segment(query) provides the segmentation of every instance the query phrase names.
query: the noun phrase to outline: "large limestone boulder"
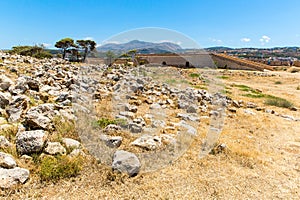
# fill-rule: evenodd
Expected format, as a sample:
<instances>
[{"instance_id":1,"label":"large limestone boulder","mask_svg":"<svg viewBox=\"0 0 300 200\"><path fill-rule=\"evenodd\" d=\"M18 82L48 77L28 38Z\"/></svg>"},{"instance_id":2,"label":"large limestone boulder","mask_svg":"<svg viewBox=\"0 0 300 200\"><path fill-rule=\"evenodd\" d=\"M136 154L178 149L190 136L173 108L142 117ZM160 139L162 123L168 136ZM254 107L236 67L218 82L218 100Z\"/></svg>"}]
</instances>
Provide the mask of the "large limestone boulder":
<instances>
[{"instance_id":1,"label":"large limestone boulder","mask_svg":"<svg viewBox=\"0 0 300 200\"><path fill-rule=\"evenodd\" d=\"M43 130L36 130L32 131L26 131L17 133L16 138L16 145L17 151L21 154L29 154L41 152L43 149L47 140L47 135L45 131Z\"/></svg>"},{"instance_id":2,"label":"large limestone boulder","mask_svg":"<svg viewBox=\"0 0 300 200\"><path fill-rule=\"evenodd\" d=\"M122 173L127 173L130 177L135 176L139 173L141 166L140 162L136 155L130 152L128 152L123 150L119 150L114 153L112 166L113 170L116 170Z\"/></svg>"}]
</instances>

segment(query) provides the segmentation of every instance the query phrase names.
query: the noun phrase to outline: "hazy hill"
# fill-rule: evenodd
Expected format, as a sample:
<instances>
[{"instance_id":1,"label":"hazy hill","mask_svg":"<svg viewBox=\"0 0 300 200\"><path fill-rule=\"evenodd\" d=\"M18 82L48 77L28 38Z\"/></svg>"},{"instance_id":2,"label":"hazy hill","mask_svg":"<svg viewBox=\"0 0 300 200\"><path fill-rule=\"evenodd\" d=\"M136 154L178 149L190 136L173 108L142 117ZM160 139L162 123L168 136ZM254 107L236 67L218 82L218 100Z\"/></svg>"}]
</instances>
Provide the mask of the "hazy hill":
<instances>
[{"instance_id":1,"label":"hazy hill","mask_svg":"<svg viewBox=\"0 0 300 200\"><path fill-rule=\"evenodd\" d=\"M130 50L135 49L142 53L144 52L151 53L159 53L172 52L176 52L182 49L179 45L169 42L155 43L142 41L136 40L132 40L131 42L119 44L111 43L104 44L96 49L100 52L112 51L117 52L125 52Z\"/></svg>"}]
</instances>

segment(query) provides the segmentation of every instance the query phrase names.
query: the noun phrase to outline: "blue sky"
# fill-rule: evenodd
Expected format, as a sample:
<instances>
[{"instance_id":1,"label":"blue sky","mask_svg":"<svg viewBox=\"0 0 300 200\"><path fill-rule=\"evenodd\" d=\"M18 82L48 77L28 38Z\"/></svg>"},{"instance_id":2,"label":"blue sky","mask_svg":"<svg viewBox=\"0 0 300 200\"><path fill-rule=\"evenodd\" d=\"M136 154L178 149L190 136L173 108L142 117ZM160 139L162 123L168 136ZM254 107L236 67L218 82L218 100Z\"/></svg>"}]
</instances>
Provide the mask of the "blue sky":
<instances>
[{"instance_id":1,"label":"blue sky","mask_svg":"<svg viewBox=\"0 0 300 200\"><path fill-rule=\"evenodd\" d=\"M64 37L70 37L76 39L93 38L99 45L109 38L113 41L112 36L134 29L146 27L159 27L177 31L194 40L202 47L217 46L244 47L300 46L300 0L294 0L189 0L109 0L0 0L0 6L1 10L0 15L1 22L0 41L0 49L7 49L17 45L30 45L43 43L50 47L54 46L55 42ZM182 43L171 36L162 34L162 39Z\"/></svg>"}]
</instances>

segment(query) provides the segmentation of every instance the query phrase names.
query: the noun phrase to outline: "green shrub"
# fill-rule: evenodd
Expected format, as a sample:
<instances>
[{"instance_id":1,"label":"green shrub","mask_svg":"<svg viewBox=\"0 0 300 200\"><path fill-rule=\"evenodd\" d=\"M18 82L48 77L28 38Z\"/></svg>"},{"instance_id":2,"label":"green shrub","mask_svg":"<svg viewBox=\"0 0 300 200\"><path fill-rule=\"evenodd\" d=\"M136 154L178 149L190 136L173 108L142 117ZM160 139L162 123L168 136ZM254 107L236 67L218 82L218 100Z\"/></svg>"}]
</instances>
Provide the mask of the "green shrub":
<instances>
[{"instance_id":1,"label":"green shrub","mask_svg":"<svg viewBox=\"0 0 300 200\"><path fill-rule=\"evenodd\" d=\"M267 98L265 102L266 105L277 106L275 107L289 108L293 107L293 104L287 100L279 97L271 96L267 96Z\"/></svg>"},{"instance_id":2,"label":"green shrub","mask_svg":"<svg viewBox=\"0 0 300 200\"><path fill-rule=\"evenodd\" d=\"M102 127L100 128L105 128L107 126L111 124L117 124L117 121L115 120L111 120L106 118L102 118L96 121L96 125Z\"/></svg>"},{"instance_id":3,"label":"green shrub","mask_svg":"<svg viewBox=\"0 0 300 200\"><path fill-rule=\"evenodd\" d=\"M280 81L276 81L275 84L282 84L282 82Z\"/></svg>"},{"instance_id":4,"label":"green shrub","mask_svg":"<svg viewBox=\"0 0 300 200\"><path fill-rule=\"evenodd\" d=\"M33 46L18 46L12 47L12 50L9 50L9 53L14 54L18 54L26 56L31 56L40 59L47 58L51 58L53 57L51 53L50 52L45 50L43 46L35 45Z\"/></svg>"},{"instance_id":5,"label":"green shrub","mask_svg":"<svg viewBox=\"0 0 300 200\"><path fill-rule=\"evenodd\" d=\"M221 75L223 76L219 76L216 78L223 79L229 79L229 77L227 76Z\"/></svg>"},{"instance_id":6,"label":"green shrub","mask_svg":"<svg viewBox=\"0 0 300 200\"><path fill-rule=\"evenodd\" d=\"M188 75L192 78L196 78L200 77L200 74L194 73L192 73Z\"/></svg>"},{"instance_id":7,"label":"green shrub","mask_svg":"<svg viewBox=\"0 0 300 200\"><path fill-rule=\"evenodd\" d=\"M296 90L300 90L300 85L298 85L296 89Z\"/></svg>"},{"instance_id":8,"label":"green shrub","mask_svg":"<svg viewBox=\"0 0 300 200\"><path fill-rule=\"evenodd\" d=\"M74 177L79 174L82 168L83 162L83 161L81 157L71 158L65 155L61 155L63 156L55 156L57 157L50 156L46 156L40 160L40 167L38 173L42 181L56 181L63 178L67 178Z\"/></svg>"}]
</instances>

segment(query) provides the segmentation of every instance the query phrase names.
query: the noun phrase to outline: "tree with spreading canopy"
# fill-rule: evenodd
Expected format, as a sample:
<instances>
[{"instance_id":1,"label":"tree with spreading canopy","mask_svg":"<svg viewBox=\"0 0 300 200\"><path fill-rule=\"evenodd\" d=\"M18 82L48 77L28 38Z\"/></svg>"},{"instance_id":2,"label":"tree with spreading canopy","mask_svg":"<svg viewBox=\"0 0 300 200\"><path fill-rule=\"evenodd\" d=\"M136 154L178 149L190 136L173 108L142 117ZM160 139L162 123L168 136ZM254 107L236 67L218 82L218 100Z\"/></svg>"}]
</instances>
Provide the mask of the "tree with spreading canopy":
<instances>
[{"instance_id":1,"label":"tree with spreading canopy","mask_svg":"<svg viewBox=\"0 0 300 200\"><path fill-rule=\"evenodd\" d=\"M84 51L83 55L83 59L82 61L84 62L89 52L94 50L96 47L96 42L91 40L77 40L76 42L79 47Z\"/></svg>"},{"instance_id":2,"label":"tree with spreading canopy","mask_svg":"<svg viewBox=\"0 0 300 200\"><path fill-rule=\"evenodd\" d=\"M65 59L66 53L69 48L73 47L77 47L76 44L75 44L73 39L69 38L66 38L62 39L60 41L56 42L55 47L57 48L61 48L63 52L63 59Z\"/></svg>"}]
</instances>

